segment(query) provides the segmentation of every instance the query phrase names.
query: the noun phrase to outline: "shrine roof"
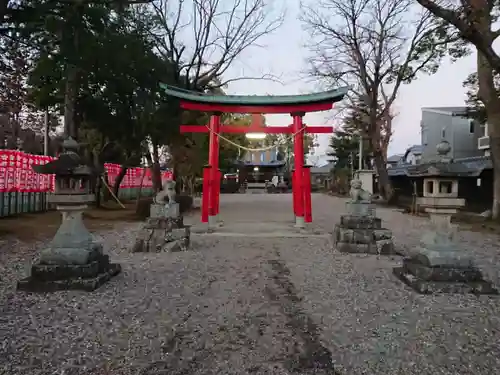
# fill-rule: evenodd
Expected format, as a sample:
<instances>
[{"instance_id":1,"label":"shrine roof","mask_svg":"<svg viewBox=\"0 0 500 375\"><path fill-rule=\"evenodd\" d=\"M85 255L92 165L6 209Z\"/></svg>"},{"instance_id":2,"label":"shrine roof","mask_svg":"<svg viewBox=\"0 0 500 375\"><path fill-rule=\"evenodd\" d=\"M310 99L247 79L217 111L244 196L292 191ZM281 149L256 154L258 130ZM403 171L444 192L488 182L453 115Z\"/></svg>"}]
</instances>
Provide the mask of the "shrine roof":
<instances>
[{"instance_id":1,"label":"shrine roof","mask_svg":"<svg viewBox=\"0 0 500 375\"><path fill-rule=\"evenodd\" d=\"M456 159L449 163L441 162L429 162L416 165L399 165L388 169L389 176L427 177L433 176L440 177L477 177L486 169L491 169L492 167L491 159L487 157L473 157L469 158Z\"/></svg>"},{"instance_id":2,"label":"shrine roof","mask_svg":"<svg viewBox=\"0 0 500 375\"><path fill-rule=\"evenodd\" d=\"M350 87L343 87L333 90L309 94L297 95L278 95L274 96L270 95L212 95L183 89L160 83L160 87L164 90L166 94L184 101L207 104L233 106L288 106L324 103L334 103L340 101L347 93Z\"/></svg>"},{"instance_id":3,"label":"shrine roof","mask_svg":"<svg viewBox=\"0 0 500 375\"><path fill-rule=\"evenodd\" d=\"M234 161L234 165L238 165L242 167L249 167L253 166L262 167L276 167L276 168L284 166L286 164L285 161L281 161L275 160L268 162L256 162L240 160Z\"/></svg>"},{"instance_id":4,"label":"shrine roof","mask_svg":"<svg viewBox=\"0 0 500 375\"><path fill-rule=\"evenodd\" d=\"M407 175L411 177L433 177L431 176L440 177L465 177L470 176L477 175L478 170L469 168L465 164L459 163L449 163L438 162L434 163L429 163L417 165L413 165L407 168Z\"/></svg>"}]
</instances>

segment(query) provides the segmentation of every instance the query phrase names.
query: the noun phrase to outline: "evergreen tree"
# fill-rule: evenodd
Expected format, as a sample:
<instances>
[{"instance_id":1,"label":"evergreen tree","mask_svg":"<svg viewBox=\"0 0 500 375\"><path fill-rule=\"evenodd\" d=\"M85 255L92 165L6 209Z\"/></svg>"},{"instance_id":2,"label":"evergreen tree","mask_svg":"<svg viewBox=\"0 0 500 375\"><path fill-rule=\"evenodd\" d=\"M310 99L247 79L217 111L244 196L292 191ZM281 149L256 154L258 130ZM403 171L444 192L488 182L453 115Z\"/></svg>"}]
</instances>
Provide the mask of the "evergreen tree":
<instances>
[{"instance_id":1,"label":"evergreen tree","mask_svg":"<svg viewBox=\"0 0 500 375\"><path fill-rule=\"evenodd\" d=\"M330 139L329 146L331 150L327 155L332 157L331 161L334 161L334 170L347 169L353 168L354 169L358 169L359 141L359 137L353 133L351 129L343 128L336 131Z\"/></svg>"}]
</instances>

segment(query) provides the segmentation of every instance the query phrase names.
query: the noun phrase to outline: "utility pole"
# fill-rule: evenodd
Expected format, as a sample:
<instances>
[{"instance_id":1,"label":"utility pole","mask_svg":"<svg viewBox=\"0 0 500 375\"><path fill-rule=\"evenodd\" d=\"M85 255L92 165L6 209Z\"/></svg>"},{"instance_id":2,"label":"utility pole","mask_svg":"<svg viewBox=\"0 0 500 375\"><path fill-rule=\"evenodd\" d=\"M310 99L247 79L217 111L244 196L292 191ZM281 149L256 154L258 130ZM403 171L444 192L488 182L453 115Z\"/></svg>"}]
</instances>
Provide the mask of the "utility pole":
<instances>
[{"instance_id":1,"label":"utility pole","mask_svg":"<svg viewBox=\"0 0 500 375\"><path fill-rule=\"evenodd\" d=\"M351 172L351 178L354 178L354 156L352 151L351 150L350 155Z\"/></svg>"},{"instance_id":2,"label":"utility pole","mask_svg":"<svg viewBox=\"0 0 500 375\"><path fill-rule=\"evenodd\" d=\"M49 152L48 153L49 139L49 113L47 108L44 113L44 155L47 156L48 156Z\"/></svg>"},{"instance_id":3,"label":"utility pole","mask_svg":"<svg viewBox=\"0 0 500 375\"><path fill-rule=\"evenodd\" d=\"M358 163L358 170L362 170L363 168L363 137L360 131L359 140L359 153L358 158L359 156Z\"/></svg>"}]
</instances>

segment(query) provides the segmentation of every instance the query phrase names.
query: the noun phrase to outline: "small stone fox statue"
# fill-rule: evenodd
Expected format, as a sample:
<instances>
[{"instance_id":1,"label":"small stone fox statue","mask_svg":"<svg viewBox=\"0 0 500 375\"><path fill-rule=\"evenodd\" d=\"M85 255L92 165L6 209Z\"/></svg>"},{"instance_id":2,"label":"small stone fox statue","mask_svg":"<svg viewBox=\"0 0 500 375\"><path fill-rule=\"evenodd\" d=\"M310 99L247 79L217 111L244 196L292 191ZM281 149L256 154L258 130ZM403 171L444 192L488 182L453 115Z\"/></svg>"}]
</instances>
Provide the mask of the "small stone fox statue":
<instances>
[{"instance_id":1,"label":"small stone fox statue","mask_svg":"<svg viewBox=\"0 0 500 375\"><path fill-rule=\"evenodd\" d=\"M351 202L371 202L372 200L372 194L362 188L362 181L357 179L353 179L350 184L351 186L350 192Z\"/></svg>"}]
</instances>

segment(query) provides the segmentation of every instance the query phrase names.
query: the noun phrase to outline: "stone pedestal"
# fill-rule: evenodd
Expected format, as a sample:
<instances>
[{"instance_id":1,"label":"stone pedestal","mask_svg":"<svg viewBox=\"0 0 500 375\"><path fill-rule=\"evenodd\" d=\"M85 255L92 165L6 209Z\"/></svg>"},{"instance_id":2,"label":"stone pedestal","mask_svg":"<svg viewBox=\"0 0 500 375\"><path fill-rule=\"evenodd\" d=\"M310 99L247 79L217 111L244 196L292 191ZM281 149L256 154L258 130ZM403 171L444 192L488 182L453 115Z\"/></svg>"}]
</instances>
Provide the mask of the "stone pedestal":
<instances>
[{"instance_id":1,"label":"stone pedestal","mask_svg":"<svg viewBox=\"0 0 500 375\"><path fill-rule=\"evenodd\" d=\"M393 268L393 273L402 281L420 294L447 293L456 293L465 294L469 293L478 294L498 294L498 290L488 281L484 280L480 271L473 265L466 266L449 264L442 264L434 265L430 258L422 253L417 256L409 257L404 259L402 267Z\"/></svg>"},{"instance_id":2,"label":"stone pedestal","mask_svg":"<svg viewBox=\"0 0 500 375\"><path fill-rule=\"evenodd\" d=\"M182 215L179 214L179 203L175 203L167 205L157 204L152 204L150 216L144 225L132 249L132 252L167 252L184 251L188 249L190 245L190 227L184 224Z\"/></svg>"},{"instance_id":3,"label":"stone pedestal","mask_svg":"<svg viewBox=\"0 0 500 375\"><path fill-rule=\"evenodd\" d=\"M62 213L63 221L49 247L41 252L41 258L39 263L32 266L30 276L18 282L18 290L38 292L47 292L61 290L78 290L93 291L121 271L121 265L110 263L108 256L103 254L102 245L96 242L84 225L82 219L83 210L88 206L85 205L57 207Z\"/></svg>"},{"instance_id":4,"label":"stone pedestal","mask_svg":"<svg viewBox=\"0 0 500 375\"><path fill-rule=\"evenodd\" d=\"M451 217L450 209L440 209L434 208L429 210L431 214L431 229L423 235L420 246L404 259L402 266L393 269L394 275L417 292L422 294L449 293L498 294L497 290L489 281L485 281L480 271L475 265L472 257L456 243L453 241L454 231L450 223Z\"/></svg>"},{"instance_id":5,"label":"stone pedestal","mask_svg":"<svg viewBox=\"0 0 500 375\"><path fill-rule=\"evenodd\" d=\"M391 231L382 227L381 219L375 216L375 208L373 204L366 202L349 202L347 206L349 214L341 216L341 222L335 226L333 236L334 245L340 252L349 253L388 254L395 254Z\"/></svg>"}]
</instances>

